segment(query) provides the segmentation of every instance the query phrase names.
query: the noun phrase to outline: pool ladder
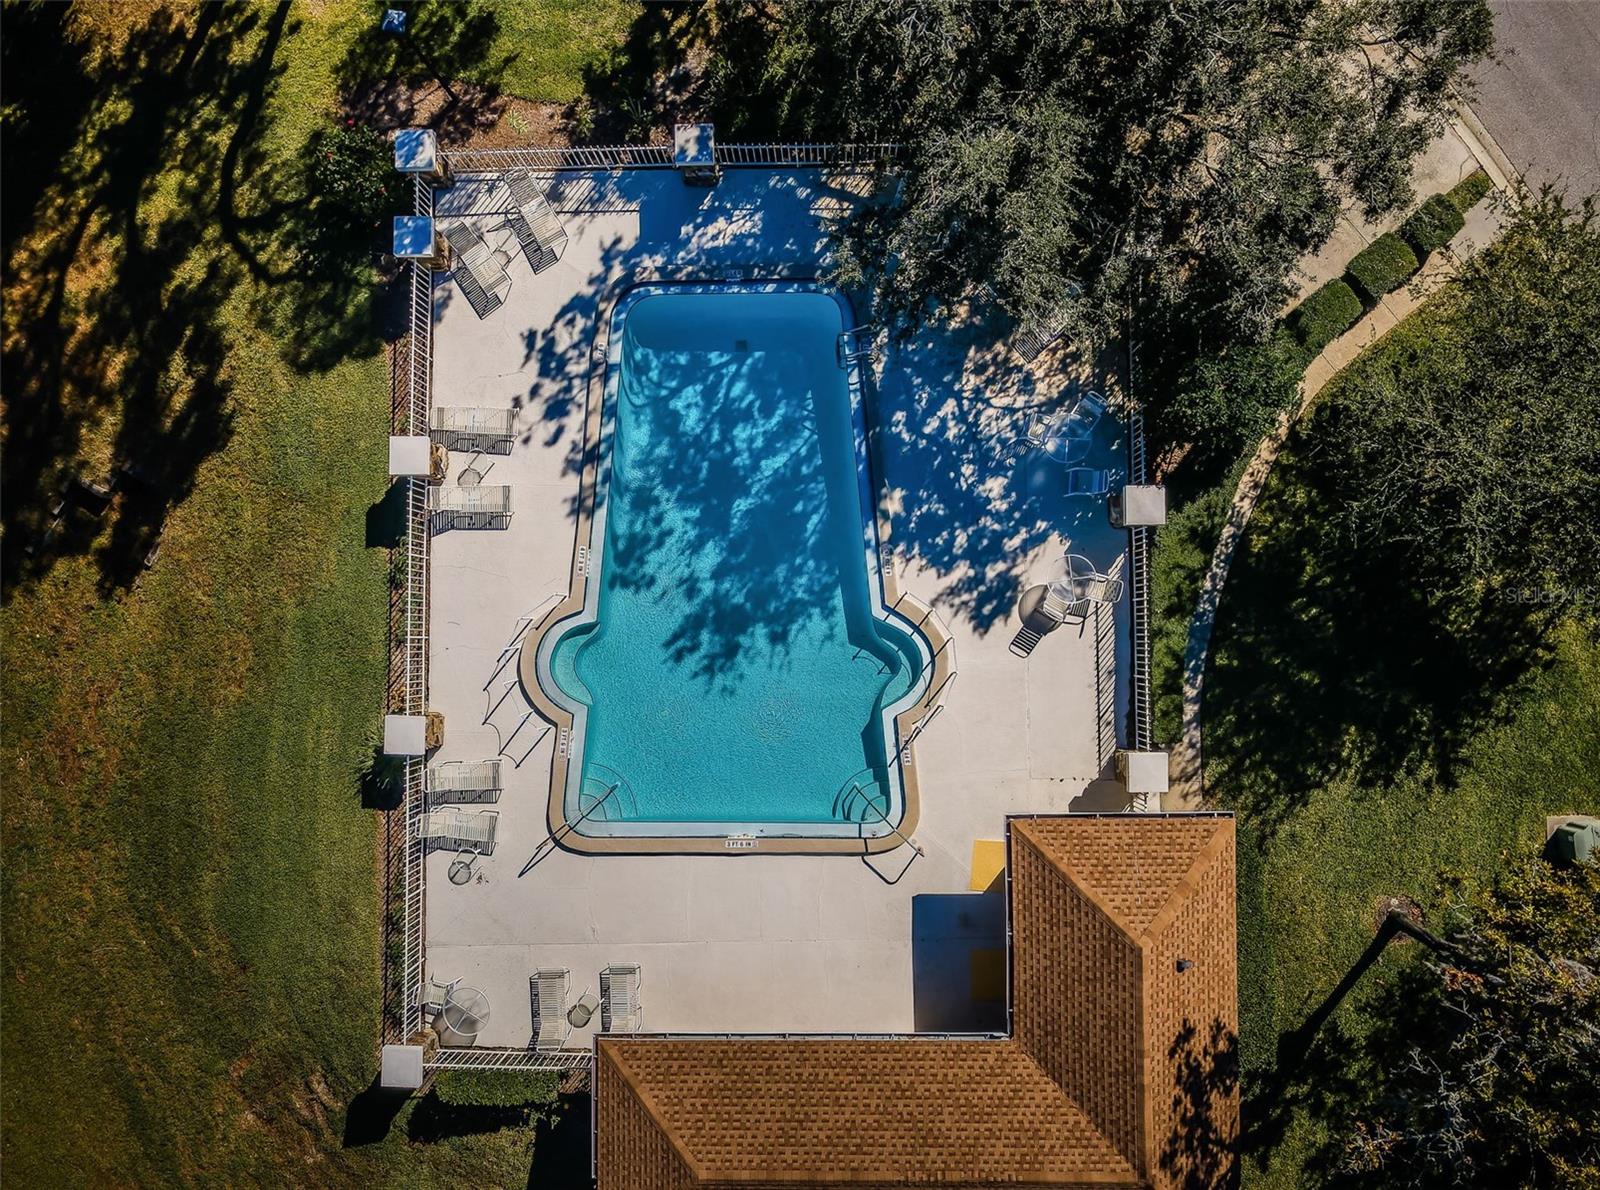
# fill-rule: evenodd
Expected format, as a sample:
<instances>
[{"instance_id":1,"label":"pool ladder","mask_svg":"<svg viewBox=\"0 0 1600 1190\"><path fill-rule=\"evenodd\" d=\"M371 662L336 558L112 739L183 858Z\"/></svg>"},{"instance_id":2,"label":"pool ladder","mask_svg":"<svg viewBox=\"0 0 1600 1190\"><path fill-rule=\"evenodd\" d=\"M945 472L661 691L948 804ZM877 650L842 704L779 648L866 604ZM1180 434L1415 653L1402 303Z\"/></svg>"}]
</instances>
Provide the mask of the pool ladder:
<instances>
[{"instance_id":1,"label":"pool ladder","mask_svg":"<svg viewBox=\"0 0 1600 1190\"><path fill-rule=\"evenodd\" d=\"M870 340L876 329L873 324L864 324L858 327L848 329L839 334L836 347L839 366L842 368L853 362L876 359L878 353L877 349Z\"/></svg>"}]
</instances>

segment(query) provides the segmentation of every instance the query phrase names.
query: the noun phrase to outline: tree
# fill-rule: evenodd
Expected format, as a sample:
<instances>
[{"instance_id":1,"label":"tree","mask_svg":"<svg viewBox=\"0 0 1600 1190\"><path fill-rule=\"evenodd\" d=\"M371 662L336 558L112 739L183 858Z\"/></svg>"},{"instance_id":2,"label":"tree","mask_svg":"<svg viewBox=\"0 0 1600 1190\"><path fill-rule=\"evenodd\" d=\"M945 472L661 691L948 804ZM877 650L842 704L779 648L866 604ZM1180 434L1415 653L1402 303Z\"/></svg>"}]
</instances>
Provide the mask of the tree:
<instances>
[{"instance_id":1,"label":"tree","mask_svg":"<svg viewBox=\"0 0 1600 1190\"><path fill-rule=\"evenodd\" d=\"M1096 341L1121 328L1128 314L1184 328L1188 342L1265 329L1290 293L1285 282L1297 258L1326 240L1342 202L1352 199L1373 216L1408 202L1411 162L1443 120L1465 64L1488 51L1492 25L1485 5L1437 0L1207 0L966 3L959 0L848 0L827 4L737 4L723 0L708 7L707 105L731 133L767 138L901 142L910 154L899 183L852 221L842 238L839 277L875 289L884 315L905 325L945 311L986 284L999 304L1024 323L1060 318L1070 334Z\"/></svg>"},{"instance_id":2,"label":"tree","mask_svg":"<svg viewBox=\"0 0 1600 1190\"><path fill-rule=\"evenodd\" d=\"M1395 986L1396 1009L1410 1020L1414 1042L1378 1055L1376 1087L1346 1143L1347 1173L1384 1187L1481 1186L1593 1187L1600 1184L1600 1100L1595 1077L1600 1068L1600 863L1562 870L1532 858L1508 868L1486 892L1458 898L1440 938L1412 929L1428 946L1416 956L1411 978Z\"/></svg>"},{"instance_id":3,"label":"tree","mask_svg":"<svg viewBox=\"0 0 1600 1190\"><path fill-rule=\"evenodd\" d=\"M1440 591L1469 593L1509 605L1594 612L1594 559L1600 551L1600 339L1600 227L1593 198L1573 212L1550 191L1517 209L1499 243L1473 260L1391 349L1360 363L1342 379L1330 403L1325 447L1333 470L1345 476L1344 499L1357 538L1402 546L1412 581Z\"/></svg>"}]
</instances>

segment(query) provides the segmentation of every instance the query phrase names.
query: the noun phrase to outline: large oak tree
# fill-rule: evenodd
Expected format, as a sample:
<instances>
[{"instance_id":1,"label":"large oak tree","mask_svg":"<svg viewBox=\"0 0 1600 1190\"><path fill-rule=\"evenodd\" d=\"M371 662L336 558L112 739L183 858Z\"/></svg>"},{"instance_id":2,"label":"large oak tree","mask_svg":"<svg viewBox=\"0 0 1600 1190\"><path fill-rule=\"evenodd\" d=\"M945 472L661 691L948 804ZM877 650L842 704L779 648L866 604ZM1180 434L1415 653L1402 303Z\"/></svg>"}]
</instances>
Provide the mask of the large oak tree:
<instances>
[{"instance_id":1,"label":"large oak tree","mask_svg":"<svg viewBox=\"0 0 1600 1190\"><path fill-rule=\"evenodd\" d=\"M1263 329L1289 295L1293 262L1325 241L1344 202L1377 216L1409 201L1411 163L1441 125L1465 64L1488 51L1492 26L1482 0L1010 0L840 0L834 3L712 3L707 87L712 111L738 135L809 140L892 141L908 146L908 166L887 200L862 212L842 241L841 275L876 290L882 312L893 320L918 321L988 285L998 303L1026 324L1061 318L1070 334L1101 340L1133 313L1207 338Z\"/></svg>"}]
</instances>

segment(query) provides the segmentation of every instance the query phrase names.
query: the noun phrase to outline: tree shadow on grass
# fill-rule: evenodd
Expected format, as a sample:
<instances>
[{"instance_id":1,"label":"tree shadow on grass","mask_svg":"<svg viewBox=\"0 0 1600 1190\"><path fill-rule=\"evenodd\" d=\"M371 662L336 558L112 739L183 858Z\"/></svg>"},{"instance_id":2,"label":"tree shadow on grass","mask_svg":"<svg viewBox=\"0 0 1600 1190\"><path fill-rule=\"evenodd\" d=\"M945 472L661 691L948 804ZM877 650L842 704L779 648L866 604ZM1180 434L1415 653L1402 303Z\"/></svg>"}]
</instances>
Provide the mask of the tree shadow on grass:
<instances>
[{"instance_id":1,"label":"tree shadow on grass","mask_svg":"<svg viewBox=\"0 0 1600 1190\"><path fill-rule=\"evenodd\" d=\"M382 31L381 8L372 8L368 24L357 34L338 66L337 76L347 115L380 130L417 126L433 128L445 144L459 143L478 131L494 126L508 105L499 85L515 55L491 56L502 25L493 5L476 1L471 3L420 2L398 3L394 7L408 10L408 30L400 36Z\"/></svg>"},{"instance_id":2,"label":"tree shadow on grass","mask_svg":"<svg viewBox=\"0 0 1600 1190\"><path fill-rule=\"evenodd\" d=\"M283 47L299 27L287 2L266 10L244 5L205 5L185 21L160 8L116 46L98 47L74 36L67 6L39 6L6 13L6 102L24 133L18 146L7 137L6 464L0 486L7 546L3 560L4 597L47 572L59 558L94 550L103 595L127 586L152 559L170 509L185 499L203 462L227 445L233 430L232 392L238 368L260 365L239 357L227 308L239 299L273 332L280 352L296 367L320 367L377 346L375 326L366 313L371 280L366 242L312 272L293 265L316 209L304 201L303 162L274 160L267 147L265 114L283 70ZM61 503L76 475L111 496L87 521ZM29 166L29 178L12 194L13 164ZM66 101L58 105L55 77L64 80ZM37 59L51 70L11 68Z\"/></svg>"},{"instance_id":3,"label":"tree shadow on grass","mask_svg":"<svg viewBox=\"0 0 1600 1190\"><path fill-rule=\"evenodd\" d=\"M1474 734L1505 713L1505 696L1530 669L1545 662L1555 615L1498 596L1466 577L1442 590L1411 549L1355 540L1346 512L1351 477L1315 448L1317 421L1292 437L1235 558L1209 661L1205 704L1207 786L1224 804L1248 816L1267 839L1321 787L1340 777L1385 782L1407 772L1428 770L1447 783L1461 750Z\"/></svg>"}]
</instances>

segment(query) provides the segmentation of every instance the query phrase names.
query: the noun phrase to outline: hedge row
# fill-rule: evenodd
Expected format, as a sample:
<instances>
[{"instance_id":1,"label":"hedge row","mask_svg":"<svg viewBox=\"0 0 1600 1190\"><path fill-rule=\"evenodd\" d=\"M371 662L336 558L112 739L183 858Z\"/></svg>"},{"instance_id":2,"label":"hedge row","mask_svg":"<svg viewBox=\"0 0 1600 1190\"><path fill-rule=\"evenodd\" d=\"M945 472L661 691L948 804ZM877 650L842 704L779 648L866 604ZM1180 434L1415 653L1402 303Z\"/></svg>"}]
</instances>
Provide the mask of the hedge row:
<instances>
[{"instance_id":1,"label":"hedge row","mask_svg":"<svg viewBox=\"0 0 1600 1190\"><path fill-rule=\"evenodd\" d=\"M1351 260L1344 278L1362 298L1368 307L1375 305L1380 298L1406 282L1419 268L1418 258L1404 240L1391 231L1381 236Z\"/></svg>"},{"instance_id":2,"label":"hedge row","mask_svg":"<svg viewBox=\"0 0 1600 1190\"><path fill-rule=\"evenodd\" d=\"M1495 187L1488 175L1481 169L1475 171L1447 192L1447 197L1454 207L1463 214L1480 201Z\"/></svg>"},{"instance_id":3,"label":"hedge row","mask_svg":"<svg viewBox=\"0 0 1600 1190\"><path fill-rule=\"evenodd\" d=\"M1425 258L1432 252L1446 245L1464 225L1463 215L1453 202L1443 194L1435 194L1427 199L1399 228L1400 235L1413 246L1420 258Z\"/></svg>"},{"instance_id":4,"label":"hedge row","mask_svg":"<svg viewBox=\"0 0 1600 1190\"><path fill-rule=\"evenodd\" d=\"M1344 280L1338 279L1329 282L1311 294L1289 315L1288 324L1297 341L1313 356L1352 325L1363 312L1362 301Z\"/></svg>"},{"instance_id":5,"label":"hedge row","mask_svg":"<svg viewBox=\"0 0 1600 1190\"><path fill-rule=\"evenodd\" d=\"M547 1071L466 1071L442 1071L435 1079L433 1091L441 1102L454 1107L511 1108L546 1106L557 1101L561 1078L558 1073Z\"/></svg>"}]
</instances>

